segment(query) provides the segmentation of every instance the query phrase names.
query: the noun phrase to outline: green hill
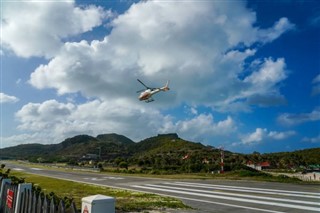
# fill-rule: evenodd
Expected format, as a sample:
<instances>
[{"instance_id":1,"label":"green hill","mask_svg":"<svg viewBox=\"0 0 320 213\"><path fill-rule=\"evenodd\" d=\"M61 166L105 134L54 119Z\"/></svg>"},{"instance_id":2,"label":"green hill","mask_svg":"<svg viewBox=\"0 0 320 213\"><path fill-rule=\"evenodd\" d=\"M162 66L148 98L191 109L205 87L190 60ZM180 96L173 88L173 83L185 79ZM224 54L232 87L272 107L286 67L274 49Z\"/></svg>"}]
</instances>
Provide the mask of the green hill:
<instances>
[{"instance_id":1,"label":"green hill","mask_svg":"<svg viewBox=\"0 0 320 213\"><path fill-rule=\"evenodd\" d=\"M5 159L16 159L46 162L66 162L71 161L76 162L81 159L98 159L109 164L117 165L121 162L131 166L136 165L141 168L180 171L189 171L190 169L195 172L202 171L215 171L220 169L220 150L210 146L206 146L202 144L184 140L174 133L168 134L160 134L156 136L145 139L139 142L135 142L125 136L112 133L113 134L102 134L95 137L87 135L80 135L68 138L58 144L42 145L44 144L26 144L0 149L0 158ZM297 168L301 166L316 165L320 165L320 148L315 148L288 152L271 153L261 154L257 152L250 154L233 153L228 151L224 151L224 167L226 171L235 169L244 168L244 164L249 161L256 163L268 161L272 168L280 169Z\"/></svg>"},{"instance_id":2,"label":"green hill","mask_svg":"<svg viewBox=\"0 0 320 213\"><path fill-rule=\"evenodd\" d=\"M55 145L32 144L31 144L21 144L23 145L19 145L2 149L0 149L0 158L4 159L9 158L24 159L34 155L47 155L57 150L57 146Z\"/></svg>"},{"instance_id":3,"label":"green hill","mask_svg":"<svg viewBox=\"0 0 320 213\"><path fill-rule=\"evenodd\" d=\"M64 141L58 144L42 145L44 144L25 144L12 147L5 148L0 150L1 158L4 159L8 158L11 159L27 159L31 157L36 158L42 157L45 160L65 160L71 158L80 158L87 154L101 154L101 157L108 157L126 156L130 155L128 147L135 143L129 139L124 136L115 134L105 134L103 135L98 135L96 138L91 136L85 135L80 135L70 138L65 139Z\"/></svg>"},{"instance_id":4,"label":"green hill","mask_svg":"<svg viewBox=\"0 0 320 213\"><path fill-rule=\"evenodd\" d=\"M205 146L199 143L189 142L179 138L177 134L173 133L174 134L160 134L157 136L148 138L144 140L143 140L131 147L134 151L137 154L148 151L149 152L165 152L172 151L175 149L181 151L186 151L185 149L193 148L198 149L205 148Z\"/></svg>"}]
</instances>

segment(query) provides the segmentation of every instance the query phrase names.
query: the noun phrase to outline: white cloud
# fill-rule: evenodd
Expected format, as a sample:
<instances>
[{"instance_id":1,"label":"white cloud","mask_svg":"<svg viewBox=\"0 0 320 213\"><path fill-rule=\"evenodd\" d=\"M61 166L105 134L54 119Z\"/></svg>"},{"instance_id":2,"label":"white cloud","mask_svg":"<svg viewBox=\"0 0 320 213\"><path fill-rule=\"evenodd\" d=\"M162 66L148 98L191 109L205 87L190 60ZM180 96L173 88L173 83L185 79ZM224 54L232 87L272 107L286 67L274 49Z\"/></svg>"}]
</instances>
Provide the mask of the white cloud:
<instances>
[{"instance_id":1,"label":"white cloud","mask_svg":"<svg viewBox=\"0 0 320 213\"><path fill-rule=\"evenodd\" d=\"M313 96L318 95L320 94L320 74L319 74L313 79L312 84L313 84L312 93L311 93Z\"/></svg>"},{"instance_id":2,"label":"white cloud","mask_svg":"<svg viewBox=\"0 0 320 213\"><path fill-rule=\"evenodd\" d=\"M135 79L140 78L157 86L170 78L172 90L162 98L172 105L184 102L190 105L205 105L221 111L225 110L232 111L236 109L248 111L250 104L267 105L284 104L284 99L278 88L278 84L287 77L285 70L285 61L281 58L277 59L267 58L257 65L247 77L243 80L238 76L244 72L243 67L245 60L254 55L256 50L251 48L252 44L270 42L292 27L287 19L280 19L273 27L264 30L253 26L256 20L255 13L248 10L243 2L222 2L218 1L182 2L143 1L132 5L128 11L113 20L111 33L101 41L93 41L89 43L85 41L66 43L58 54L46 65L39 66L32 74L29 82L38 89L54 88L61 94L79 92L88 97L96 97L106 100L121 98L131 103L134 97L132 92L140 88ZM241 44L246 44L245 49L240 51L235 48Z\"/></svg>"},{"instance_id":3,"label":"white cloud","mask_svg":"<svg viewBox=\"0 0 320 213\"><path fill-rule=\"evenodd\" d=\"M291 130L289 131L282 132L274 131L269 131L265 128L256 128L255 132L251 133L248 134L241 137L241 143L238 143L238 145L241 144L255 144L260 143L265 140L283 140L295 135L296 133L296 132Z\"/></svg>"},{"instance_id":4,"label":"white cloud","mask_svg":"<svg viewBox=\"0 0 320 213\"><path fill-rule=\"evenodd\" d=\"M200 137L210 136L225 135L229 134L235 131L237 127L234 121L231 117L228 117L224 120L217 122L215 122L211 114L199 114L191 119L178 121L174 124L171 120L161 131L166 132L177 132L182 136L189 139L196 139Z\"/></svg>"},{"instance_id":5,"label":"white cloud","mask_svg":"<svg viewBox=\"0 0 320 213\"><path fill-rule=\"evenodd\" d=\"M49 100L42 103L43 104L37 103L30 103L22 107L16 114L17 119L22 123L18 127L19 129L28 130L39 131L43 129L50 129L55 127L66 121L65 118L71 115L72 112L75 107L73 104L66 104L60 103L55 100Z\"/></svg>"},{"instance_id":6,"label":"white cloud","mask_svg":"<svg viewBox=\"0 0 320 213\"><path fill-rule=\"evenodd\" d=\"M79 92L91 101L78 105L74 102L70 103L62 103L52 100L41 103L30 103L22 107L15 117L20 122L19 129L23 131L41 131L55 140L60 140L76 134L87 134L94 135L109 132L123 134L135 140L139 140L154 134L170 132L177 132L182 138L191 139L208 136L212 138L222 136L229 137L237 128L235 121L229 116L224 120L216 121L212 115L198 112L198 106L205 106L224 112L237 111L250 111L250 105L268 106L285 103L285 97L280 93L279 84L287 78L286 65L284 58L268 58L250 61L251 57L258 51L257 47L272 41L287 31L293 29L293 25L286 18L282 18L269 28L263 30L256 25L256 14L245 7L246 3L239 1L234 2L226 1L172 1L168 2L154 1L142 1L131 6L128 11L114 19L110 24L112 31L101 40L61 43L70 37L90 30L96 26L100 26L107 13L98 7L76 7L73 1L69 4L59 3L37 4L29 10L30 4L21 5L20 14L15 17L8 4L6 11L4 36L8 36L4 43L18 55L23 57L47 55L52 57L48 63L40 65L30 76L29 83L39 89L53 88L61 95ZM137 77L152 87L161 86L168 78L171 83L169 92L155 96L156 103L145 104L138 101L136 92L140 87ZM189 107L189 119L182 120L162 114L163 105L169 108L183 104ZM258 128L255 133L243 137L243 141L250 143L268 137L268 131ZM43 17L40 22L36 17L28 17L31 11ZM285 137L285 133L273 132L273 138ZM24 25L18 30L26 33L18 35L10 23L15 27Z\"/></svg>"},{"instance_id":7,"label":"white cloud","mask_svg":"<svg viewBox=\"0 0 320 213\"><path fill-rule=\"evenodd\" d=\"M266 59L259 70L255 72L254 72L249 76L244 79L244 82L252 83L253 84L257 87L262 87L263 89L271 87L275 84L283 80L287 77L286 73L284 72L285 64L284 60L285 59L281 58L275 62L271 59Z\"/></svg>"},{"instance_id":8,"label":"white cloud","mask_svg":"<svg viewBox=\"0 0 320 213\"><path fill-rule=\"evenodd\" d=\"M290 126L292 125L296 125L307 122L311 122L320 120L320 108L317 108L312 111L313 112L307 113L294 114L292 113L286 113L279 115L277 119L279 123Z\"/></svg>"},{"instance_id":9,"label":"white cloud","mask_svg":"<svg viewBox=\"0 0 320 213\"><path fill-rule=\"evenodd\" d=\"M295 29L295 25L291 23L290 22L287 18L283 17L284 18L280 18L280 20L276 22L272 28L264 30L260 30L258 33L258 38L259 36L261 40L265 42L269 42L272 41L280 36L280 35L289 30Z\"/></svg>"},{"instance_id":10,"label":"white cloud","mask_svg":"<svg viewBox=\"0 0 320 213\"><path fill-rule=\"evenodd\" d=\"M276 132L278 131L270 131L268 134L269 137L276 140L282 140L292 136L296 134L296 132L294 131Z\"/></svg>"},{"instance_id":11,"label":"white cloud","mask_svg":"<svg viewBox=\"0 0 320 213\"><path fill-rule=\"evenodd\" d=\"M316 143L320 143L320 133L318 136L310 138L311 137L305 137L301 140L304 142Z\"/></svg>"},{"instance_id":12,"label":"white cloud","mask_svg":"<svg viewBox=\"0 0 320 213\"><path fill-rule=\"evenodd\" d=\"M20 100L17 98L18 97L8 95L4 93L0 93L0 104L5 103L14 103L18 101Z\"/></svg>"},{"instance_id":13,"label":"white cloud","mask_svg":"<svg viewBox=\"0 0 320 213\"><path fill-rule=\"evenodd\" d=\"M126 105L126 103L120 100L111 102L95 100L83 104L77 105L70 103L61 103L54 100L49 100L42 103L29 103L22 107L16 114L16 119L21 124L17 127L23 131L39 132L43 133L51 138L57 137L54 141L59 142L67 137L73 136L79 134L87 134L94 135L113 132L126 135L134 140L150 136L150 134L157 134L167 118L159 113L159 111L141 107L138 105ZM43 143L53 143L44 138Z\"/></svg>"},{"instance_id":14,"label":"white cloud","mask_svg":"<svg viewBox=\"0 0 320 213\"><path fill-rule=\"evenodd\" d=\"M217 136L228 135L236 130L236 125L233 119L229 116L224 120L214 122L212 114L202 114L196 115L191 119L183 120L174 122L174 117L162 115L158 110L138 105L126 105L126 101L113 101L111 102L94 100L83 104L77 105L69 103L61 103L54 100L49 100L42 103L29 103L22 107L16 114L16 119L21 124L17 127L22 131L33 132L41 132L43 136L37 135L43 139L42 143L47 143L60 142L64 139L78 134L85 134L94 135L113 132L125 135L136 141L161 133L166 133L177 132L183 138L191 140L207 136L213 137ZM18 137L11 141L17 141L21 137Z\"/></svg>"},{"instance_id":15,"label":"white cloud","mask_svg":"<svg viewBox=\"0 0 320 213\"><path fill-rule=\"evenodd\" d=\"M106 12L102 8L93 6L81 7L75 7L75 1L56 2L52 1L4 1L2 4L2 13L1 17L2 27L1 39L5 48L10 49L17 55L22 57L41 56L51 57L58 52L63 45L63 39L89 31L90 31L95 27L101 25L104 18L110 16L110 12Z\"/></svg>"},{"instance_id":16,"label":"white cloud","mask_svg":"<svg viewBox=\"0 0 320 213\"><path fill-rule=\"evenodd\" d=\"M197 109L193 107L191 107L190 110L191 113L195 115L199 114L198 113Z\"/></svg>"},{"instance_id":17,"label":"white cloud","mask_svg":"<svg viewBox=\"0 0 320 213\"><path fill-rule=\"evenodd\" d=\"M255 132L249 134L241 138L243 144L250 144L254 143L261 142L267 133L267 129L257 128L256 128Z\"/></svg>"},{"instance_id":18,"label":"white cloud","mask_svg":"<svg viewBox=\"0 0 320 213\"><path fill-rule=\"evenodd\" d=\"M320 74L319 74L313 79L312 83L320 83Z\"/></svg>"}]
</instances>

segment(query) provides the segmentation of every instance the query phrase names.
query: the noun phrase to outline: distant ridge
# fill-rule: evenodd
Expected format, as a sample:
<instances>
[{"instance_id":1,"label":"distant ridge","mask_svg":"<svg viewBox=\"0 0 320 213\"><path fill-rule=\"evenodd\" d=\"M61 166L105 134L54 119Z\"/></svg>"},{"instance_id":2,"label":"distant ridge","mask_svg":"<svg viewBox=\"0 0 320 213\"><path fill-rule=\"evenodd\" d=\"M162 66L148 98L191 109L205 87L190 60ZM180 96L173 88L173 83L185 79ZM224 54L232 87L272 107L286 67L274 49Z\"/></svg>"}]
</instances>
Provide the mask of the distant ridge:
<instances>
[{"instance_id":1,"label":"distant ridge","mask_svg":"<svg viewBox=\"0 0 320 213\"><path fill-rule=\"evenodd\" d=\"M36 156L45 158L50 157L54 158L61 157L67 157L78 158L89 153L98 153L97 149L101 150L101 157L106 158L133 156L135 151L143 152L145 148L150 149L154 146L156 147L161 146L161 141L180 139L176 133L162 134L143 140L142 142L136 143L125 136L114 133L109 134L100 134L96 137L88 135L78 135L66 139L60 143L56 144L38 144L34 143L28 144L23 144L11 147L1 149L1 154L0 158L4 159L9 158L27 159L27 158Z\"/></svg>"},{"instance_id":2,"label":"distant ridge","mask_svg":"<svg viewBox=\"0 0 320 213\"><path fill-rule=\"evenodd\" d=\"M65 162L71 159L76 160L81 158L86 155L93 154L105 161L112 161L117 158L127 159L138 164L151 165L159 163L161 160L163 166L180 162L182 158L191 157L193 164L199 165L203 162L210 161L216 165L220 165L220 150L213 147L185 140L179 137L177 133L161 134L135 142L125 136L114 133L108 134L101 134L96 137L85 135L79 135L65 139L62 143L45 145L33 143L29 144L23 144L11 147L0 149L0 159L17 159L39 161L40 158L43 162ZM249 154L233 153L226 150L224 151L226 167L246 164L249 160L256 163L263 161L268 161L276 168L289 168L291 165L306 166L311 164L320 165L320 148L314 148L289 152L268 153L262 154L256 152Z\"/></svg>"},{"instance_id":3,"label":"distant ridge","mask_svg":"<svg viewBox=\"0 0 320 213\"><path fill-rule=\"evenodd\" d=\"M47 145L43 144L24 144L6 148L1 149L1 154L0 158L11 158L26 159L33 156L42 157L76 157L80 157L88 153L97 153L98 148L106 152L119 153L119 156L128 154L127 146L135 144L132 140L124 136L113 133L109 134L102 134L95 137L87 135L79 135L72 137L66 139L60 143L56 144L51 144Z\"/></svg>"}]
</instances>

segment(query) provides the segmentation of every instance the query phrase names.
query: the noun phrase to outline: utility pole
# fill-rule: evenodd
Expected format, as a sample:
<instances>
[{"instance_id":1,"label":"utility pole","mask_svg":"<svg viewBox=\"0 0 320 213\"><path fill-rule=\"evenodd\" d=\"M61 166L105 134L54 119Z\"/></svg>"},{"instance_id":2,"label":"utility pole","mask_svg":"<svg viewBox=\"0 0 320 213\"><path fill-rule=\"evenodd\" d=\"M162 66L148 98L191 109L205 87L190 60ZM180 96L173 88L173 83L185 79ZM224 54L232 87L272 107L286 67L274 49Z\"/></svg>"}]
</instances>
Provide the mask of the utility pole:
<instances>
[{"instance_id":1,"label":"utility pole","mask_svg":"<svg viewBox=\"0 0 320 213\"><path fill-rule=\"evenodd\" d=\"M224 148L222 147L220 147L221 161L220 165L221 165L220 175L221 174L225 173L224 172Z\"/></svg>"},{"instance_id":2,"label":"utility pole","mask_svg":"<svg viewBox=\"0 0 320 213\"><path fill-rule=\"evenodd\" d=\"M99 151L99 160L101 160L101 147L98 147Z\"/></svg>"}]
</instances>

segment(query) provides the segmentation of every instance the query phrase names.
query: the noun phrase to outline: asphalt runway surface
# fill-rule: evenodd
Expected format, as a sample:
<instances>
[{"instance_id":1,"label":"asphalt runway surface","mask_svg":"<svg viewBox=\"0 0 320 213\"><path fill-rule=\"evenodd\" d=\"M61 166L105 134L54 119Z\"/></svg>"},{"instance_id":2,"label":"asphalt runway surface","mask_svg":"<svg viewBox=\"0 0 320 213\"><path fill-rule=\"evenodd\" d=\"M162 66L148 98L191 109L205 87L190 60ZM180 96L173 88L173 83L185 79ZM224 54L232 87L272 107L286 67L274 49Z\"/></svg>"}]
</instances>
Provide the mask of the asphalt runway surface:
<instances>
[{"instance_id":1,"label":"asphalt runway surface","mask_svg":"<svg viewBox=\"0 0 320 213\"><path fill-rule=\"evenodd\" d=\"M56 171L50 169L40 168L5 162L7 168L49 177L89 184L132 190L175 197L181 200L186 204L194 208L196 210L182 210L172 212L199 213L216 212L223 213L232 212L243 213L266 212L278 213L285 212L295 213L308 212L320 212L320 185L305 185L278 183L250 181L212 180L190 180L182 179L180 180L136 177L95 173Z\"/></svg>"}]
</instances>

